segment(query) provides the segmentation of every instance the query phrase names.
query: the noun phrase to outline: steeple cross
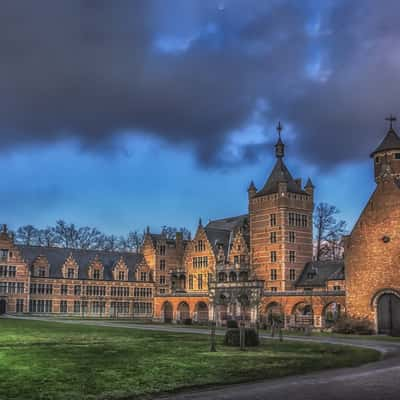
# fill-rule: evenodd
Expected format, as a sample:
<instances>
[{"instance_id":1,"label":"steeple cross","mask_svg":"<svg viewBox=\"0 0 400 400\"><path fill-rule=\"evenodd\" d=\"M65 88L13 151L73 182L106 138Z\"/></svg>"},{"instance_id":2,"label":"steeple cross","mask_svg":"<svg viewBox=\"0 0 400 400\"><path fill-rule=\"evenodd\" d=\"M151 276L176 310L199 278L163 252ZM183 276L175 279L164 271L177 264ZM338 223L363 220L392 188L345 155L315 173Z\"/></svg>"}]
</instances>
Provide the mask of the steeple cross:
<instances>
[{"instance_id":1,"label":"steeple cross","mask_svg":"<svg viewBox=\"0 0 400 400\"><path fill-rule=\"evenodd\" d=\"M385 118L385 120L390 122L390 129L393 129L393 122L397 121L397 118L392 115L388 116L390 117Z\"/></svg>"},{"instance_id":2,"label":"steeple cross","mask_svg":"<svg viewBox=\"0 0 400 400\"><path fill-rule=\"evenodd\" d=\"M280 139L281 137L281 133L283 129L283 127L280 121L279 122L276 128L278 132L279 136Z\"/></svg>"}]
</instances>

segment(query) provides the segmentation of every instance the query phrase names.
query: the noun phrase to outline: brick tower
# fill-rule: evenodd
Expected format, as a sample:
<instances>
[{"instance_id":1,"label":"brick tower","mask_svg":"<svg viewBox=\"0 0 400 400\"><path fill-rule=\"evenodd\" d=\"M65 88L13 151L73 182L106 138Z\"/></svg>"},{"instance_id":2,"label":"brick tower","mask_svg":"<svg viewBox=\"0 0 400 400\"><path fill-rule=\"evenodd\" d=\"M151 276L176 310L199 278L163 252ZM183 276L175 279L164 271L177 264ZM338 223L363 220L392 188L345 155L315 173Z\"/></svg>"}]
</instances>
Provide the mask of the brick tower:
<instances>
[{"instance_id":1,"label":"brick tower","mask_svg":"<svg viewBox=\"0 0 400 400\"><path fill-rule=\"evenodd\" d=\"M301 179L294 179L284 163L285 147L281 137L282 126L279 122L277 129L279 137L275 147L276 163L270 175L262 189L258 191L252 181L248 190L249 204L251 261L252 271L257 278L265 281L265 289L270 292L289 290L293 289L295 283L306 263L312 260L312 239L313 225L312 221L314 190L314 186L309 178L303 189Z\"/></svg>"}]
</instances>

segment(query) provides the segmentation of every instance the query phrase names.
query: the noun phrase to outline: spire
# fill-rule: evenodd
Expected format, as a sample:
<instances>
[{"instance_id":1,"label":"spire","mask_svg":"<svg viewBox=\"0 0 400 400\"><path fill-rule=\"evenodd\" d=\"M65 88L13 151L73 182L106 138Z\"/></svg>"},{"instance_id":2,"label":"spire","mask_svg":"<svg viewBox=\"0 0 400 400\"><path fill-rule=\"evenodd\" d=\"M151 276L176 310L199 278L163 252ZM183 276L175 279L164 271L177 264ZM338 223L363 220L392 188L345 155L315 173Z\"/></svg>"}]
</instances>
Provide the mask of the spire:
<instances>
[{"instance_id":1,"label":"spire","mask_svg":"<svg viewBox=\"0 0 400 400\"><path fill-rule=\"evenodd\" d=\"M202 218L200 216L199 220L199 224L198 222L199 227L202 227Z\"/></svg>"},{"instance_id":2,"label":"spire","mask_svg":"<svg viewBox=\"0 0 400 400\"><path fill-rule=\"evenodd\" d=\"M283 127L280 121L279 122L276 128L279 136L277 143L275 146L275 150L276 156L278 159L282 159L284 156L285 145L284 144L281 138L281 133L283 129Z\"/></svg>"},{"instance_id":3,"label":"spire","mask_svg":"<svg viewBox=\"0 0 400 400\"><path fill-rule=\"evenodd\" d=\"M308 178L307 182L306 183L305 188L312 188L314 189L315 187L312 182L311 178Z\"/></svg>"},{"instance_id":4,"label":"spire","mask_svg":"<svg viewBox=\"0 0 400 400\"><path fill-rule=\"evenodd\" d=\"M250 183L249 187L248 188L248 192L252 191L256 191L257 190L253 181L253 179Z\"/></svg>"}]
</instances>

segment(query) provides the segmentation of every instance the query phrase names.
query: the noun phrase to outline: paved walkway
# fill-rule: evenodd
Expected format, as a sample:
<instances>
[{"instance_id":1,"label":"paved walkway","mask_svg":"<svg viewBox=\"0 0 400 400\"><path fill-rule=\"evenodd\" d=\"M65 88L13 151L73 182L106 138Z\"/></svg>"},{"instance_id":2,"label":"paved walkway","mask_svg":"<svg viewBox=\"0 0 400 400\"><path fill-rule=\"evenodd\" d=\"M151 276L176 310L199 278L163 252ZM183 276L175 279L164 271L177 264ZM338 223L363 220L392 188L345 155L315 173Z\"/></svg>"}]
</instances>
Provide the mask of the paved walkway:
<instances>
[{"instance_id":1,"label":"paved walkway","mask_svg":"<svg viewBox=\"0 0 400 400\"><path fill-rule=\"evenodd\" d=\"M306 341L324 343L348 345L371 348L381 351L384 355L384 360L356 368L325 371L299 376L295 376L246 384L233 385L203 390L189 391L157 397L166 400L246 400L250 399L255 400L355 400L400 400L400 342L388 342L380 341L315 337L305 338L286 337L285 340L298 341ZM205 334L209 334L207 330L185 327L123 323L117 323L102 321L56 320L61 323L78 324L158 331ZM51 318L32 318L31 319L55 321Z\"/></svg>"}]
</instances>

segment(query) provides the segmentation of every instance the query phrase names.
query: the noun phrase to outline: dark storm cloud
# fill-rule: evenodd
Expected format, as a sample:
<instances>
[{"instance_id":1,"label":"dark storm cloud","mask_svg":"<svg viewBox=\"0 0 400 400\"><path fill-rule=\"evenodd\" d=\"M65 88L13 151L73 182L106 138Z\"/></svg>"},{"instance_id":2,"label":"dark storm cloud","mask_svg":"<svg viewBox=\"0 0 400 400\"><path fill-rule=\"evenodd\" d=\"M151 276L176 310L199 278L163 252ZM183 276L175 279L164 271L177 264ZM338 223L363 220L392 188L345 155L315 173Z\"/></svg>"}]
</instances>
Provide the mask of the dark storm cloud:
<instances>
[{"instance_id":1,"label":"dark storm cloud","mask_svg":"<svg viewBox=\"0 0 400 400\"><path fill-rule=\"evenodd\" d=\"M400 5L397 1L388 0L380 4L374 0L357 1L317 2L238 0L175 0L119 0L111 1L43 0L36 2L11 0L0 3L0 132L3 148L33 142L50 142L70 136L77 137L85 148L101 151L121 131L144 132L161 138L172 144L191 144L202 164L215 165L224 162L219 155L228 144L232 132L245 128L262 100L266 105L260 112L259 122L267 124L281 118L293 127L300 155L309 162L324 166L365 156L383 132L383 118L389 112L398 112L400 52L397 44L400 38L400 29L397 21ZM257 149L251 142L243 146L241 162L257 157ZM306 72L319 59L322 67L311 75ZM260 144L258 151L265 152L265 146Z\"/></svg>"}]
</instances>

